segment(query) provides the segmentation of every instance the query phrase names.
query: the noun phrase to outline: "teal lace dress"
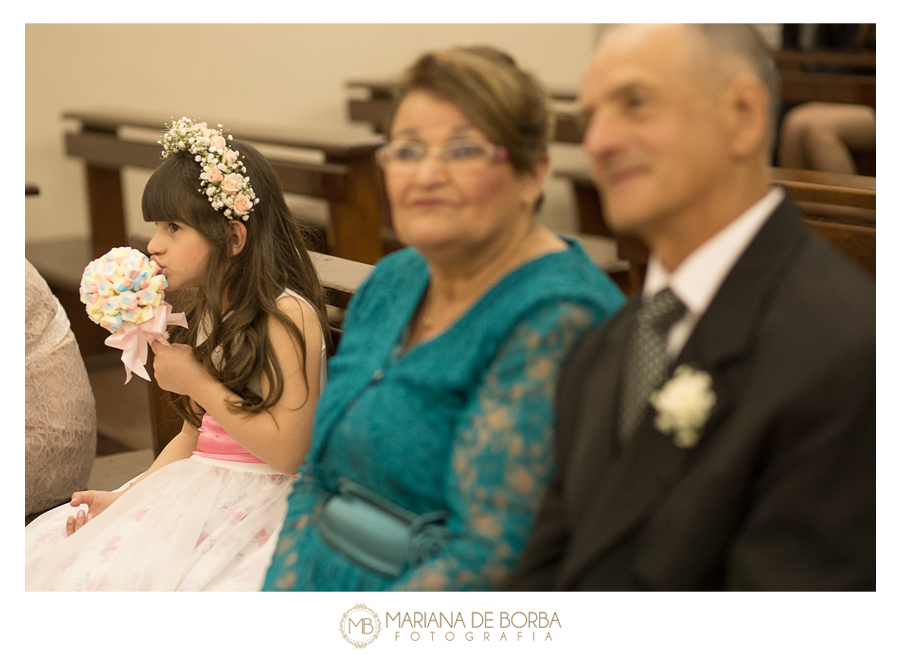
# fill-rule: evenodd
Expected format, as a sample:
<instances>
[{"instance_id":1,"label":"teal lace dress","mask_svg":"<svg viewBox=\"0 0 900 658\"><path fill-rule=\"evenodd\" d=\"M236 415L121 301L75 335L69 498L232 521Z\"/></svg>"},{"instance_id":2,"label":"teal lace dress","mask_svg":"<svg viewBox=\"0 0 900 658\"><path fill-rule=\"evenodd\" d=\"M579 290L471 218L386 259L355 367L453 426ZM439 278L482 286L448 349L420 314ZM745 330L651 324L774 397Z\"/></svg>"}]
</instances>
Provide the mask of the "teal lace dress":
<instances>
[{"instance_id":1,"label":"teal lace dress","mask_svg":"<svg viewBox=\"0 0 900 658\"><path fill-rule=\"evenodd\" d=\"M617 310L624 301L616 285L594 265L576 242L569 249L530 261L503 278L442 334L403 351L407 329L430 279L427 264L417 252L408 248L382 260L354 297L349 308L340 347L329 366L329 380L318 406L311 451L289 498L289 509L264 587L268 590L492 590L514 567L530 531L538 503L553 471L554 388L563 361L579 336ZM316 525L324 503L337 492L337 479L342 476L417 515L439 510L450 512L445 525L452 535L436 555L407 566L396 579L388 578L353 563L321 541Z\"/></svg>"}]
</instances>

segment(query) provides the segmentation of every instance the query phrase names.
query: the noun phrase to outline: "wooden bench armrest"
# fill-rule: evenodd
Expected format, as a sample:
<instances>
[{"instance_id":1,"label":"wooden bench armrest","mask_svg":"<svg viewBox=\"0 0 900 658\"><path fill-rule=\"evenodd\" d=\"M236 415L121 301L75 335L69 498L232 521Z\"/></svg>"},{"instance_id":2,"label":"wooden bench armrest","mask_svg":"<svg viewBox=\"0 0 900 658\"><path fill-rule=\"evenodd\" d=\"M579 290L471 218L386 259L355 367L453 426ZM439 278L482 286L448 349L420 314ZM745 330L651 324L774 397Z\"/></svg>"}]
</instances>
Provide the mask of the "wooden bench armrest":
<instances>
[{"instance_id":1,"label":"wooden bench armrest","mask_svg":"<svg viewBox=\"0 0 900 658\"><path fill-rule=\"evenodd\" d=\"M340 309L346 309L350 299L363 281L373 270L374 266L320 253L311 252L310 256L316 268L321 283L327 294L327 300L329 304Z\"/></svg>"},{"instance_id":2,"label":"wooden bench armrest","mask_svg":"<svg viewBox=\"0 0 900 658\"><path fill-rule=\"evenodd\" d=\"M876 177L832 173L776 167L769 167L770 182L784 187L789 190L795 200L801 201L876 210Z\"/></svg>"}]
</instances>

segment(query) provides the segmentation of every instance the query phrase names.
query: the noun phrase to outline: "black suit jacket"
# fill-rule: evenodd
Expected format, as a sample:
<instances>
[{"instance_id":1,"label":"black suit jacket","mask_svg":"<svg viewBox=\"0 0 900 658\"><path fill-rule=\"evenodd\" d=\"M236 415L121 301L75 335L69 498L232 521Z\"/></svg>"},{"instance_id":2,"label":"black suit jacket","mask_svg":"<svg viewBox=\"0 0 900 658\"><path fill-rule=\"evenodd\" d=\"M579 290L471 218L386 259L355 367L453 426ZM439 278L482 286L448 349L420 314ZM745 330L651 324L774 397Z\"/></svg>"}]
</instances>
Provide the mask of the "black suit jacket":
<instances>
[{"instance_id":1,"label":"black suit jacket","mask_svg":"<svg viewBox=\"0 0 900 658\"><path fill-rule=\"evenodd\" d=\"M560 468L548 491L520 567L506 587L527 590L710 590L719 589L810 590L875 589L875 283L807 233L791 201L779 205L734 266L673 365L687 364L711 374L717 401L695 447L681 448L654 427L651 407L632 438L621 446L616 431L624 346L633 326L638 300L632 300L615 318L587 335L575 348L562 372L557 393L557 449Z\"/></svg>"}]
</instances>

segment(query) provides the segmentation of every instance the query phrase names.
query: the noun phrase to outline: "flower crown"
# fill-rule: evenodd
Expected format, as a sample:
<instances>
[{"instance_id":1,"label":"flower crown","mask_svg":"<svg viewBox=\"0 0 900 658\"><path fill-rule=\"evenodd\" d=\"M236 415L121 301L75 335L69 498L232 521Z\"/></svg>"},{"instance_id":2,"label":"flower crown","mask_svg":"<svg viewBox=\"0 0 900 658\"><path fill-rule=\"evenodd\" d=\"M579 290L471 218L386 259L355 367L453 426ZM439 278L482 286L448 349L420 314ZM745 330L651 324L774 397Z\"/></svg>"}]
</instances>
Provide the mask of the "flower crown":
<instances>
[{"instance_id":1,"label":"flower crown","mask_svg":"<svg viewBox=\"0 0 900 658\"><path fill-rule=\"evenodd\" d=\"M159 143L163 146L162 158L179 151L186 150L193 154L196 162L200 163L202 170L200 175L201 187L198 192L205 193L215 211L224 209L223 214L230 219L237 217L246 221L255 204L259 202L250 184L250 178L246 175L247 169L239 158L239 152L229 149L221 130L209 128L205 122L196 123L185 117L168 125ZM232 136L228 134L228 140L233 140Z\"/></svg>"}]
</instances>

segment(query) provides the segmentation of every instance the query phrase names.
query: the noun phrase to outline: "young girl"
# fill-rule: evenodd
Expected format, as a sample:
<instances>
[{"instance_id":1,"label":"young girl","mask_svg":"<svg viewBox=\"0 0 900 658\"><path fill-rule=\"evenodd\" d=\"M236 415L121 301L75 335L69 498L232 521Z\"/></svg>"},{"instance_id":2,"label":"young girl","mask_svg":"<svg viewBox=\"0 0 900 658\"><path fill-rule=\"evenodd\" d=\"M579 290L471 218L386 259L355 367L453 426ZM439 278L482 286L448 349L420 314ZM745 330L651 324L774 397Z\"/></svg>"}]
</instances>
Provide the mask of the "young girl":
<instances>
[{"instance_id":1,"label":"young girl","mask_svg":"<svg viewBox=\"0 0 900 658\"><path fill-rule=\"evenodd\" d=\"M76 491L70 504L49 511L26 527L26 590L259 590L287 509L285 501L309 445L312 420L324 373L328 328L323 293L298 228L289 213L276 175L257 149L183 118L163 134L164 160L148 181L142 200L143 219L157 226L148 251L168 280L168 291L185 290L188 329L172 328L170 345L154 343L154 377L162 389L169 391L184 422L182 431L167 445L147 472L116 492Z\"/></svg>"}]
</instances>

